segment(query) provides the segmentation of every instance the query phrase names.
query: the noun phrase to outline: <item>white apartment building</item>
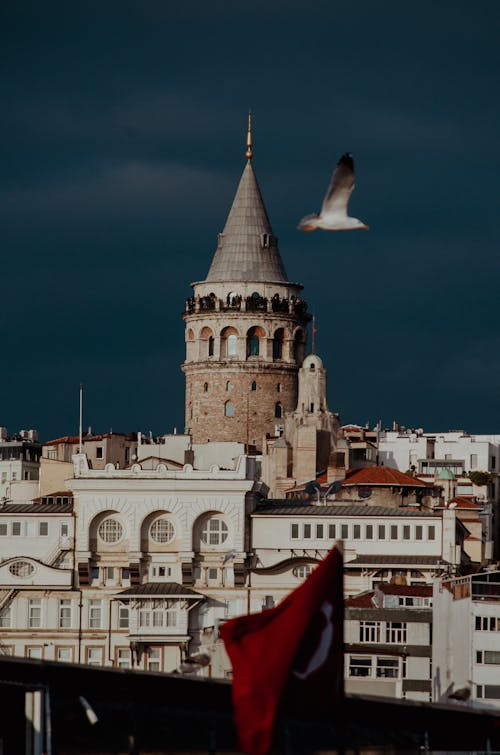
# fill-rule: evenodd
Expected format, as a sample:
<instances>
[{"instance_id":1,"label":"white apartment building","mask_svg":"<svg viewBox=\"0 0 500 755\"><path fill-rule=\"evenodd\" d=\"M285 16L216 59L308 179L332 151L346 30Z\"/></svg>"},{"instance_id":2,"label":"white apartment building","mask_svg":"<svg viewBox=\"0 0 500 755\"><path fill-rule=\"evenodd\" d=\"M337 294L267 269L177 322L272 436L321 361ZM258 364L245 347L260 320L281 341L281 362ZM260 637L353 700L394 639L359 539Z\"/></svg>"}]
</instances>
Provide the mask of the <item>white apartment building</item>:
<instances>
[{"instance_id":1,"label":"white apartment building","mask_svg":"<svg viewBox=\"0 0 500 755\"><path fill-rule=\"evenodd\" d=\"M345 646L345 688L347 693L426 701L431 700L432 589L432 585L417 585L391 584L383 582L376 585L375 589L346 599L344 632Z\"/></svg>"},{"instance_id":2,"label":"white apartment building","mask_svg":"<svg viewBox=\"0 0 500 755\"><path fill-rule=\"evenodd\" d=\"M212 667L204 672L222 676L228 664L216 643L216 630L219 620L247 611L247 595L244 566L247 555L246 495L255 483L247 471L246 457L240 457L235 470L221 470L215 465L201 472L188 465L171 470L163 462L133 465L128 469L118 469L111 462L102 470L90 468L85 454L74 455L74 477L67 481L68 495L46 496L31 505L6 505L0 512L0 640L3 652L23 656L174 672L186 656L202 647L213 655Z\"/></svg>"},{"instance_id":3,"label":"white apartment building","mask_svg":"<svg viewBox=\"0 0 500 755\"><path fill-rule=\"evenodd\" d=\"M454 431L439 433L427 433L422 429L406 430L380 431L378 441L378 452L379 462L403 472L413 469L420 479L435 478L443 468L450 470L457 479L457 495L474 495L480 500L489 500L498 501L499 497L498 475L500 468L500 435L473 435L460 431ZM469 472L482 471L489 472L494 479L488 486L476 486L466 476Z\"/></svg>"},{"instance_id":4,"label":"white apartment building","mask_svg":"<svg viewBox=\"0 0 500 755\"><path fill-rule=\"evenodd\" d=\"M301 501L288 499L281 501L262 501L252 513L252 550L255 565L250 574L251 608L255 610L279 601L304 578L325 555L337 538L344 542L345 594L349 596L371 589L380 581L403 580L409 585L430 582L436 574L453 573L469 560L462 551L466 530L457 517L454 509L439 510L398 508L389 506L346 505L331 503L316 505L309 500Z\"/></svg>"},{"instance_id":5,"label":"white apartment building","mask_svg":"<svg viewBox=\"0 0 500 755\"><path fill-rule=\"evenodd\" d=\"M38 436L35 430L21 431L13 436L9 436L5 427L0 427L0 502L6 502L26 503L38 494L39 462L42 450L41 444L38 443Z\"/></svg>"},{"instance_id":6,"label":"white apartment building","mask_svg":"<svg viewBox=\"0 0 500 755\"><path fill-rule=\"evenodd\" d=\"M434 628L432 657L433 679L433 701L451 702L455 693L469 706L494 706L500 708L500 571L488 571L460 578L435 580L433 594L433 624Z\"/></svg>"}]
</instances>

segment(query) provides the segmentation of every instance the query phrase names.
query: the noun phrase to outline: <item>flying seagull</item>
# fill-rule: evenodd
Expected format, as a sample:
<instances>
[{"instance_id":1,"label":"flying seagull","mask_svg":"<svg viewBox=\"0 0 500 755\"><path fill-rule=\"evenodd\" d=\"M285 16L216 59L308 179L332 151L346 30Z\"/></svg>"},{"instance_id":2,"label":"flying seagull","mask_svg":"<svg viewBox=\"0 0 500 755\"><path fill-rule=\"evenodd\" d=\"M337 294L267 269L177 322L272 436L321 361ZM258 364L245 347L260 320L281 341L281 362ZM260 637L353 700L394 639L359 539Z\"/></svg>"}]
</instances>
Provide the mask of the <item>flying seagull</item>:
<instances>
[{"instance_id":1,"label":"flying seagull","mask_svg":"<svg viewBox=\"0 0 500 755\"><path fill-rule=\"evenodd\" d=\"M368 230L369 227L357 218L349 217L347 213L349 200L355 185L354 162L351 153L345 153L339 160L334 172L319 215L314 213L304 216L297 227L304 231L313 231L317 229L336 231L342 231L360 229Z\"/></svg>"}]
</instances>

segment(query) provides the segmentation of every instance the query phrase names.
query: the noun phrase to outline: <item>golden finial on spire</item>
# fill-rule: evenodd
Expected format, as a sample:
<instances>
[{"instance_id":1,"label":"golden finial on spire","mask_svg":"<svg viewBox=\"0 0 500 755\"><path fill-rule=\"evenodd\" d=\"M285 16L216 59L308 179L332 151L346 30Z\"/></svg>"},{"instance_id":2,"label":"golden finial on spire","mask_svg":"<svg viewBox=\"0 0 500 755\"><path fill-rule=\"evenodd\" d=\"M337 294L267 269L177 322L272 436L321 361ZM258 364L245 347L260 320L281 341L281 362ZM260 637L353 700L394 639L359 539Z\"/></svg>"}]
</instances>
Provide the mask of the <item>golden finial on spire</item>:
<instances>
[{"instance_id":1,"label":"golden finial on spire","mask_svg":"<svg viewBox=\"0 0 500 755\"><path fill-rule=\"evenodd\" d=\"M247 146L246 155L247 159L250 161L253 155L252 148L252 125L251 110L249 110L248 117L248 128L246 146Z\"/></svg>"}]
</instances>

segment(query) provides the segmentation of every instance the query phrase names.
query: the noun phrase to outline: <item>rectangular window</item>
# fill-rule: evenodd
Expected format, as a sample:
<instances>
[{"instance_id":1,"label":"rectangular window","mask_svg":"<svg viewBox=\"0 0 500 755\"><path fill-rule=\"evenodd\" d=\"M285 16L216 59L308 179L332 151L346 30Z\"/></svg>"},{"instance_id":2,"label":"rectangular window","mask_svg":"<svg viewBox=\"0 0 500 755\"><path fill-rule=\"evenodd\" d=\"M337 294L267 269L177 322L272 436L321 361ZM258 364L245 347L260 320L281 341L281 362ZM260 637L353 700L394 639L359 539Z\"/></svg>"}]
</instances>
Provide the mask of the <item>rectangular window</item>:
<instances>
[{"instance_id":1,"label":"rectangular window","mask_svg":"<svg viewBox=\"0 0 500 755\"><path fill-rule=\"evenodd\" d=\"M476 616L475 621L475 626L476 630L483 631L500 631L500 620L495 617L491 616Z\"/></svg>"},{"instance_id":2,"label":"rectangular window","mask_svg":"<svg viewBox=\"0 0 500 755\"><path fill-rule=\"evenodd\" d=\"M99 599L90 599L89 602L89 629L101 629L102 607L102 601Z\"/></svg>"},{"instance_id":3,"label":"rectangular window","mask_svg":"<svg viewBox=\"0 0 500 755\"><path fill-rule=\"evenodd\" d=\"M39 527L38 532L39 536L48 536L48 522L46 521L40 521L39 523Z\"/></svg>"},{"instance_id":4,"label":"rectangular window","mask_svg":"<svg viewBox=\"0 0 500 755\"><path fill-rule=\"evenodd\" d=\"M0 628L10 628L12 620L12 604L10 604L0 610Z\"/></svg>"},{"instance_id":5,"label":"rectangular window","mask_svg":"<svg viewBox=\"0 0 500 755\"><path fill-rule=\"evenodd\" d=\"M373 539L373 525L366 525L365 532L365 537L368 541L369 540Z\"/></svg>"},{"instance_id":6,"label":"rectangular window","mask_svg":"<svg viewBox=\"0 0 500 755\"><path fill-rule=\"evenodd\" d=\"M125 606L119 606L119 628L129 628L129 608Z\"/></svg>"},{"instance_id":7,"label":"rectangular window","mask_svg":"<svg viewBox=\"0 0 500 755\"><path fill-rule=\"evenodd\" d=\"M409 540L410 538L410 526L408 525L404 525L403 528L403 539L405 540Z\"/></svg>"},{"instance_id":8,"label":"rectangular window","mask_svg":"<svg viewBox=\"0 0 500 755\"><path fill-rule=\"evenodd\" d=\"M306 539L310 539L311 537L311 524L304 524L303 527L303 538Z\"/></svg>"},{"instance_id":9,"label":"rectangular window","mask_svg":"<svg viewBox=\"0 0 500 755\"><path fill-rule=\"evenodd\" d=\"M139 623L140 627L149 627L151 624L151 614L150 610L145 609L141 609L139 613Z\"/></svg>"},{"instance_id":10,"label":"rectangular window","mask_svg":"<svg viewBox=\"0 0 500 755\"><path fill-rule=\"evenodd\" d=\"M295 523L291 523L291 539L298 539L299 537L299 524Z\"/></svg>"},{"instance_id":11,"label":"rectangular window","mask_svg":"<svg viewBox=\"0 0 500 755\"><path fill-rule=\"evenodd\" d=\"M390 528L390 539L393 540L397 540L398 538L398 526L396 525L391 525Z\"/></svg>"},{"instance_id":12,"label":"rectangular window","mask_svg":"<svg viewBox=\"0 0 500 755\"><path fill-rule=\"evenodd\" d=\"M87 657L87 664L93 666L102 666L103 658L103 647L88 647L86 651Z\"/></svg>"},{"instance_id":13,"label":"rectangular window","mask_svg":"<svg viewBox=\"0 0 500 755\"><path fill-rule=\"evenodd\" d=\"M347 539L348 537L348 525L346 524L342 524L341 527L341 538L343 539Z\"/></svg>"},{"instance_id":14,"label":"rectangular window","mask_svg":"<svg viewBox=\"0 0 500 755\"><path fill-rule=\"evenodd\" d=\"M470 457L470 466L471 470L477 470L478 464L478 455L476 454L471 454Z\"/></svg>"},{"instance_id":15,"label":"rectangular window","mask_svg":"<svg viewBox=\"0 0 500 755\"><path fill-rule=\"evenodd\" d=\"M6 523L0 523L0 536L7 536L8 534L8 524Z\"/></svg>"},{"instance_id":16,"label":"rectangular window","mask_svg":"<svg viewBox=\"0 0 500 755\"><path fill-rule=\"evenodd\" d=\"M96 458L98 459L102 459L103 457L103 447L96 447Z\"/></svg>"},{"instance_id":17,"label":"rectangular window","mask_svg":"<svg viewBox=\"0 0 500 755\"><path fill-rule=\"evenodd\" d=\"M126 567L127 568L122 568L121 573L122 582L123 581L130 580L130 568Z\"/></svg>"},{"instance_id":18,"label":"rectangular window","mask_svg":"<svg viewBox=\"0 0 500 755\"><path fill-rule=\"evenodd\" d=\"M386 536L386 530L385 525L378 525L378 539L381 540L385 540Z\"/></svg>"},{"instance_id":19,"label":"rectangular window","mask_svg":"<svg viewBox=\"0 0 500 755\"><path fill-rule=\"evenodd\" d=\"M379 678L398 678L399 673L399 660L395 658L389 658L377 657L376 676Z\"/></svg>"},{"instance_id":20,"label":"rectangular window","mask_svg":"<svg viewBox=\"0 0 500 755\"><path fill-rule=\"evenodd\" d=\"M131 668L131 650L128 648L117 648L116 666L119 668Z\"/></svg>"},{"instance_id":21,"label":"rectangular window","mask_svg":"<svg viewBox=\"0 0 500 755\"><path fill-rule=\"evenodd\" d=\"M72 601L69 599L61 599L59 602L59 628L71 628L72 624Z\"/></svg>"},{"instance_id":22,"label":"rectangular window","mask_svg":"<svg viewBox=\"0 0 500 755\"><path fill-rule=\"evenodd\" d=\"M69 524L65 522L62 522L60 526L60 533L61 537L67 537L69 534Z\"/></svg>"},{"instance_id":23,"label":"rectangular window","mask_svg":"<svg viewBox=\"0 0 500 755\"><path fill-rule=\"evenodd\" d=\"M360 621L359 628L359 642L376 643L380 642L381 622L371 621Z\"/></svg>"},{"instance_id":24,"label":"rectangular window","mask_svg":"<svg viewBox=\"0 0 500 755\"><path fill-rule=\"evenodd\" d=\"M173 627L177 626L177 620L178 614L177 609L178 605L176 601L167 601L165 606L166 624L167 627Z\"/></svg>"},{"instance_id":25,"label":"rectangular window","mask_svg":"<svg viewBox=\"0 0 500 755\"><path fill-rule=\"evenodd\" d=\"M12 535L15 536L20 536L21 534L21 522L17 521L18 522L14 521L13 523L12 521Z\"/></svg>"},{"instance_id":26,"label":"rectangular window","mask_svg":"<svg viewBox=\"0 0 500 755\"><path fill-rule=\"evenodd\" d=\"M208 580L213 581L219 580L218 579L218 569L216 568L211 567L207 569L207 576Z\"/></svg>"},{"instance_id":27,"label":"rectangular window","mask_svg":"<svg viewBox=\"0 0 500 755\"><path fill-rule=\"evenodd\" d=\"M42 624L41 621L42 611L41 598L34 599L28 599L28 628L40 628Z\"/></svg>"},{"instance_id":28,"label":"rectangular window","mask_svg":"<svg viewBox=\"0 0 500 755\"><path fill-rule=\"evenodd\" d=\"M372 661L371 657L363 656L350 656L349 667L349 676L354 677L371 677Z\"/></svg>"},{"instance_id":29,"label":"rectangular window","mask_svg":"<svg viewBox=\"0 0 500 755\"><path fill-rule=\"evenodd\" d=\"M147 671L161 671L161 648L157 647L150 647L147 654Z\"/></svg>"},{"instance_id":30,"label":"rectangular window","mask_svg":"<svg viewBox=\"0 0 500 755\"><path fill-rule=\"evenodd\" d=\"M317 524L316 527L316 538L321 539L324 537L324 528L323 524Z\"/></svg>"},{"instance_id":31,"label":"rectangular window","mask_svg":"<svg viewBox=\"0 0 500 755\"><path fill-rule=\"evenodd\" d=\"M353 539L360 539L361 537L361 526L358 524L354 524L353 527Z\"/></svg>"},{"instance_id":32,"label":"rectangular window","mask_svg":"<svg viewBox=\"0 0 500 755\"><path fill-rule=\"evenodd\" d=\"M386 642L393 644L403 644L407 643L407 626L406 622L387 622L386 627Z\"/></svg>"},{"instance_id":33,"label":"rectangular window","mask_svg":"<svg viewBox=\"0 0 500 755\"><path fill-rule=\"evenodd\" d=\"M433 525L429 525L428 528L428 540L435 540L435 526Z\"/></svg>"},{"instance_id":34,"label":"rectangular window","mask_svg":"<svg viewBox=\"0 0 500 755\"><path fill-rule=\"evenodd\" d=\"M43 648L40 646L27 646L26 649L26 657L33 659L42 659L42 654Z\"/></svg>"},{"instance_id":35,"label":"rectangular window","mask_svg":"<svg viewBox=\"0 0 500 755\"><path fill-rule=\"evenodd\" d=\"M416 525L415 530L415 539L420 542L423 538L423 529L422 525Z\"/></svg>"},{"instance_id":36,"label":"rectangular window","mask_svg":"<svg viewBox=\"0 0 500 755\"><path fill-rule=\"evenodd\" d=\"M73 647L57 647L56 650L56 660L60 662L73 662Z\"/></svg>"},{"instance_id":37,"label":"rectangular window","mask_svg":"<svg viewBox=\"0 0 500 755\"><path fill-rule=\"evenodd\" d=\"M99 567L93 566L92 566L90 571L91 581L98 581L99 579Z\"/></svg>"},{"instance_id":38,"label":"rectangular window","mask_svg":"<svg viewBox=\"0 0 500 755\"><path fill-rule=\"evenodd\" d=\"M334 524L329 524L328 527L328 537L331 539L335 539L336 537L336 525Z\"/></svg>"}]
</instances>

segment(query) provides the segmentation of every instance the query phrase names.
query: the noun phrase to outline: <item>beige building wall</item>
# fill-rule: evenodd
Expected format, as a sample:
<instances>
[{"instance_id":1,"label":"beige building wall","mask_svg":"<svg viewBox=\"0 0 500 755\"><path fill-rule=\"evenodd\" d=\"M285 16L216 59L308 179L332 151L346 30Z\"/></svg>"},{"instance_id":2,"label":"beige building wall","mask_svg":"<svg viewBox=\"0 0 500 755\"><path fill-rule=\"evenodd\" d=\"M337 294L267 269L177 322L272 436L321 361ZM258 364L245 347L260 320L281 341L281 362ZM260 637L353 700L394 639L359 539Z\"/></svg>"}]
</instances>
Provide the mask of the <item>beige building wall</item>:
<instances>
[{"instance_id":1,"label":"beige building wall","mask_svg":"<svg viewBox=\"0 0 500 755\"><path fill-rule=\"evenodd\" d=\"M40 472L39 489L38 496L44 496L53 493L63 491L67 489L65 481L73 477L73 464L70 462L58 461L42 457L40 461Z\"/></svg>"}]
</instances>

